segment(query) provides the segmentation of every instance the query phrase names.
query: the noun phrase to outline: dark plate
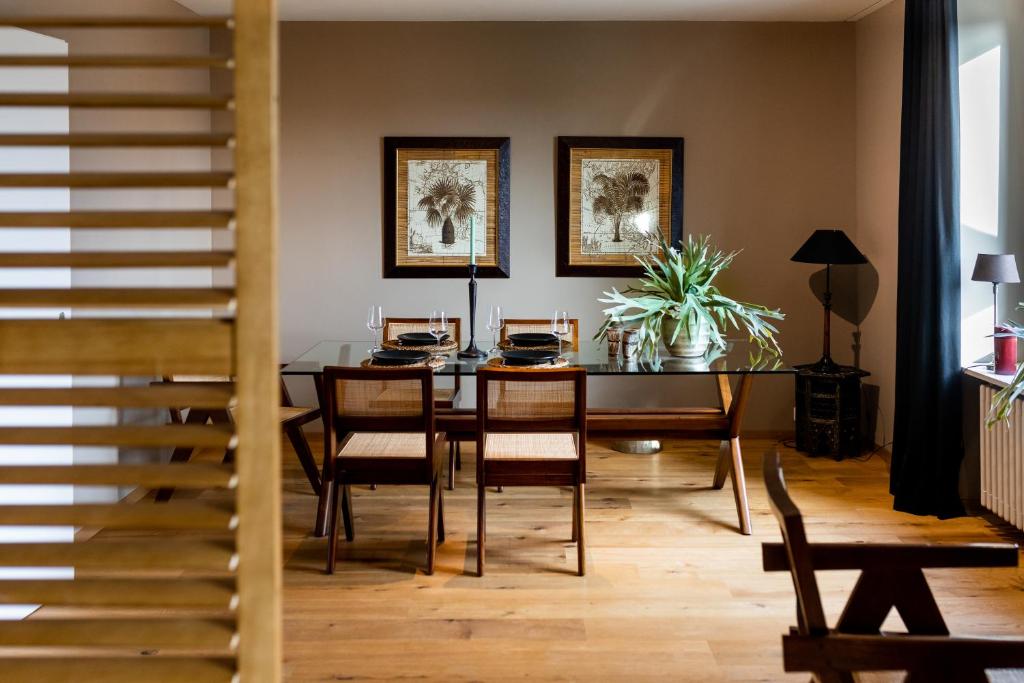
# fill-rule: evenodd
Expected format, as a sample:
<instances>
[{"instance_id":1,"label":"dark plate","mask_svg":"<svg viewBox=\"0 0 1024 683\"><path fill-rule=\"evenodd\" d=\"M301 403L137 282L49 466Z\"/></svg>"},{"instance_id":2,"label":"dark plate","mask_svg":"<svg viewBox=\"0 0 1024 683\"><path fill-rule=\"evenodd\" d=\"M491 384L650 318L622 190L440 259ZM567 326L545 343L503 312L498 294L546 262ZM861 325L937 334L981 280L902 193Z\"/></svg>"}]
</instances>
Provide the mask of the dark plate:
<instances>
[{"instance_id":1,"label":"dark plate","mask_svg":"<svg viewBox=\"0 0 1024 683\"><path fill-rule=\"evenodd\" d=\"M508 335L508 340L512 345L525 346L532 346L554 344L558 343L558 338L554 334L548 333L517 333Z\"/></svg>"},{"instance_id":2,"label":"dark plate","mask_svg":"<svg viewBox=\"0 0 1024 683\"><path fill-rule=\"evenodd\" d=\"M553 351L535 350L523 350L521 351L506 351L501 353L506 365L528 366L535 365L551 364L559 357L557 352Z\"/></svg>"},{"instance_id":3,"label":"dark plate","mask_svg":"<svg viewBox=\"0 0 1024 683\"><path fill-rule=\"evenodd\" d=\"M417 333L409 333L399 334L397 338L401 345L416 346L430 346L438 343L434 336L429 333ZM449 339L449 335L445 334L441 336L441 343L445 342Z\"/></svg>"},{"instance_id":4,"label":"dark plate","mask_svg":"<svg viewBox=\"0 0 1024 683\"><path fill-rule=\"evenodd\" d=\"M406 350L385 350L373 352L373 359L375 364L382 365L408 365L424 361L430 357L429 352Z\"/></svg>"}]
</instances>

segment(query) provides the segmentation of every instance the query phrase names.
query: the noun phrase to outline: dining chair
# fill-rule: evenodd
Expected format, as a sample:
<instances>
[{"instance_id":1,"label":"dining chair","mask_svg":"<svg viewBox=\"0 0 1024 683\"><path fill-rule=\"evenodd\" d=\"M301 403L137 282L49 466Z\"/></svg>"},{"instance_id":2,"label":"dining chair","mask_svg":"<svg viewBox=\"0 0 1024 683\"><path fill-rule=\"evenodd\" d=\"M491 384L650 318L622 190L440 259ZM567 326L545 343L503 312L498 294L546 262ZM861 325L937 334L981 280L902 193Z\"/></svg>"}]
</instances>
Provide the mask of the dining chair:
<instances>
[{"instance_id":1,"label":"dining chair","mask_svg":"<svg viewBox=\"0 0 1024 683\"><path fill-rule=\"evenodd\" d=\"M311 449L303 431L303 426L320 418L320 410L316 408L295 406L282 376L280 380L281 405L279 409L279 421L282 430L289 440L315 495L319 496L321 492L321 479L320 472ZM203 425L208 423L219 424L229 424L233 422L233 410L199 408L184 406L169 408L171 424ZM163 376L161 383L226 383L232 381L228 376ZM191 447L176 447L171 455L170 462L175 463L189 462L195 450ZM172 497L174 488L164 488L156 490L155 499L159 502L165 502ZM225 452L223 462L229 462L233 454L230 449Z\"/></svg>"},{"instance_id":2,"label":"dining chair","mask_svg":"<svg viewBox=\"0 0 1024 683\"><path fill-rule=\"evenodd\" d=\"M339 505L342 511L346 541L354 541L354 521L351 508L350 485L429 485L429 497L426 574L433 574L437 544L444 541L443 497L439 481L444 462L444 433L436 433L433 394L433 371L429 368L366 368L326 367L324 371L325 476L330 478L332 492L330 504L326 572L331 575L335 568Z\"/></svg>"},{"instance_id":3,"label":"dining chair","mask_svg":"<svg viewBox=\"0 0 1024 683\"><path fill-rule=\"evenodd\" d=\"M500 333L500 340L505 342L510 334L525 333L551 333L551 319L507 319ZM571 341L571 351L579 352L579 319L569 319L570 330L569 337Z\"/></svg>"},{"instance_id":4,"label":"dining chair","mask_svg":"<svg viewBox=\"0 0 1024 683\"><path fill-rule=\"evenodd\" d=\"M413 333L429 333L429 318L385 318L382 338L387 341L397 340L400 334ZM453 408L460 392L461 386L460 377L455 374L453 387L435 387L434 392L435 404L437 408ZM461 344L461 318L449 318L448 323L451 337L457 344Z\"/></svg>"},{"instance_id":5,"label":"dining chair","mask_svg":"<svg viewBox=\"0 0 1024 683\"><path fill-rule=\"evenodd\" d=\"M790 571L796 595L797 623L783 639L784 668L788 672L812 672L812 680L822 683L853 683L855 671L906 671L912 683L970 683L987 681L985 669L1024 667L1024 640L951 636L922 570L928 568L1017 567L1018 547L1012 544L809 543L800 512L788 494L778 451L764 455L763 473L770 506L781 527L783 542L762 544L764 571ZM861 574L834 629L827 624L814 571L823 570L861 570ZM908 633L882 633L881 626L892 609L899 613Z\"/></svg>"},{"instance_id":6,"label":"dining chair","mask_svg":"<svg viewBox=\"0 0 1024 683\"><path fill-rule=\"evenodd\" d=\"M582 577L585 573L584 494L586 479L586 373L583 368L531 369L481 368L477 375L477 446L476 450L477 506L477 570L480 577L484 574L486 539L486 486L571 486L574 491L572 538L577 544L577 572Z\"/></svg>"}]
</instances>

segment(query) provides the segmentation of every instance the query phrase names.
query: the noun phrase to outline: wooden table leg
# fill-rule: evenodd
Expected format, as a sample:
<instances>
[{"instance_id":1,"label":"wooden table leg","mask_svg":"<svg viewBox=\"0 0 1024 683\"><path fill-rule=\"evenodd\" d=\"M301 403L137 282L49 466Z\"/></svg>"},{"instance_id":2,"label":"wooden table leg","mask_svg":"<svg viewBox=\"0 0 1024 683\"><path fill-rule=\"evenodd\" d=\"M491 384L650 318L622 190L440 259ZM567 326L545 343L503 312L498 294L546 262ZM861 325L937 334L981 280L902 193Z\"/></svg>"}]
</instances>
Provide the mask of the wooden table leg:
<instances>
[{"instance_id":1,"label":"wooden table leg","mask_svg":"<svg viewBox=\"0 0 1024 683\"><path fill-rule=\"evenodd\" d=\"M189 425L205 425L210 417L210 412L198 409L190 409L187 416L182 423ZM173 451L170 458L170 463L185 463L189 462L195 449L190 446L178 446ZM154 495L157 502L166 502L173 496L174 488L159 488ZM180 420L180 412L178 416Z\"/></svg>"},{"instance_id":2,"label":"wooden table leg","mask_svg":"<svg viewBox=\"0 0 1024 683\"><path fill-rule=\"evenodd\" d=\"M729 439L722 441L712 487L717 489L724 486L726 475L730 474L732 478L734 495L741 534L751 535L751 523L739 434L750 392L753 375L748 373L741 376L737 393L733 396L727 375L716 375L721 406L729 419Z\"/></svg>"}]
</instances>

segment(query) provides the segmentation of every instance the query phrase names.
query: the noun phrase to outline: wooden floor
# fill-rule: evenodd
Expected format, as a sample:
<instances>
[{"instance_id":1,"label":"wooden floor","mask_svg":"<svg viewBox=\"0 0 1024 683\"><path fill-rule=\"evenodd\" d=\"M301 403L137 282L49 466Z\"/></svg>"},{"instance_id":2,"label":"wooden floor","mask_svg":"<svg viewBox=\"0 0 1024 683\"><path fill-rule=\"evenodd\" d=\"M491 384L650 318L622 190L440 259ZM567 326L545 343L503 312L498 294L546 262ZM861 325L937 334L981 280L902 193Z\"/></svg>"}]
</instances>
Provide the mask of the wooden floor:
<instances>
[{"instance_id":1,"label":"wooden floor","mask_svg":"<svg viewBox=\"0 0 1024 683\"><path fill-rule=\"evenodd\" d=\"M447 540L439 549L436 574L424 575L427 487L387 487L354 489L355 542L340 542L337 574L323 574L326 540L310 536L315 499L285 443L285 674L288 681L419 680L760 681L807 680L808 676L782 673L779 637L795 620L792 586L786 574L765 574L760 567L760 542L780 539L761 484L759 458L772 442L748 440L745 449L754 536L739 536L731 489L710 490L718 442L670 442L659 456L620 455L598 440L588 448L589 477L587 503L588 576L575 577L575 545L570 543L571 494L568 489L508 489L488 496L488 575L475 577L475 491L469 446L455 492L445 492ZM787 449L784 462L790 489L806 515L810 540L931 542L1024 540L1006 529L979 517L940 521L892 512L885 463L877 457L864 462L808 459ZM1024 569L931 571L927 572L953 633L1020 635L1024 616ZM848 571L818 574L830 620L834 621L856 576ZM899 618L890 616L889 628L899 629ZM877 675L862 680L891 680Z\"/></svg>"}]
</instances>

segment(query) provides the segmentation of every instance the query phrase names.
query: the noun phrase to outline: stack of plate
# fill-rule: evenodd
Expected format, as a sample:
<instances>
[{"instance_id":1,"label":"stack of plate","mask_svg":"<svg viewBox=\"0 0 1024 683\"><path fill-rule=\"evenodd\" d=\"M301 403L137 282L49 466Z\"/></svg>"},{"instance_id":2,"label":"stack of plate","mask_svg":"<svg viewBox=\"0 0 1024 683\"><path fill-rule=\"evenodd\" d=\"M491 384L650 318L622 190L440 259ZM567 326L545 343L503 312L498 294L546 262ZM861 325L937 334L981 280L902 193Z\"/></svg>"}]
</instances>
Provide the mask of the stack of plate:
<instances>
[{"instance_id":1,"label":"stack of plate","mask_svg":"<svg viewBox=\"0 0 1024 683\"><path fill-rule=\"evenodd\" d=\"M554 334L548 333L516 333L508 335L507 340L512 346L525 347L531 347L553 345L558 344L558 339Z\"/></svg>"},{"instance_id":2,"label":"stack of plate","mask_svg":"<svg viewBox=\"0 0 1024 683\"><path fill-rule=\"evenodd\" d=\"M557 351L535 350L524 350L516 351L503 351L502 356L505 365L512 366L529 366L554 364L559 357Z\"/></svg>"},{"instance_id":3,"label":"stack of plate","mask_svg":"<svg viewBox=\"0 0 1024 683\"><path fill-rule=\"evenodd\" d=\"M425 361L430 358L431 354L424 351L402 350L385 350L374 352L372 356L374 365L391 365L396 366L407 365L411 365Z\"/></svg>"},{"instance_id":4,"label":"stack of plate","mask_svg":"<svg viewBox=\"0 0 1024 683\"><path fill-rule=\"evenodd\" d=\"M409 333L399 334L397 338L399 342L402 346L433 346L446 343L450 338L448 334L441 335L440 342L432 334L424 332Z\"/></svg>"}]
</instances>

